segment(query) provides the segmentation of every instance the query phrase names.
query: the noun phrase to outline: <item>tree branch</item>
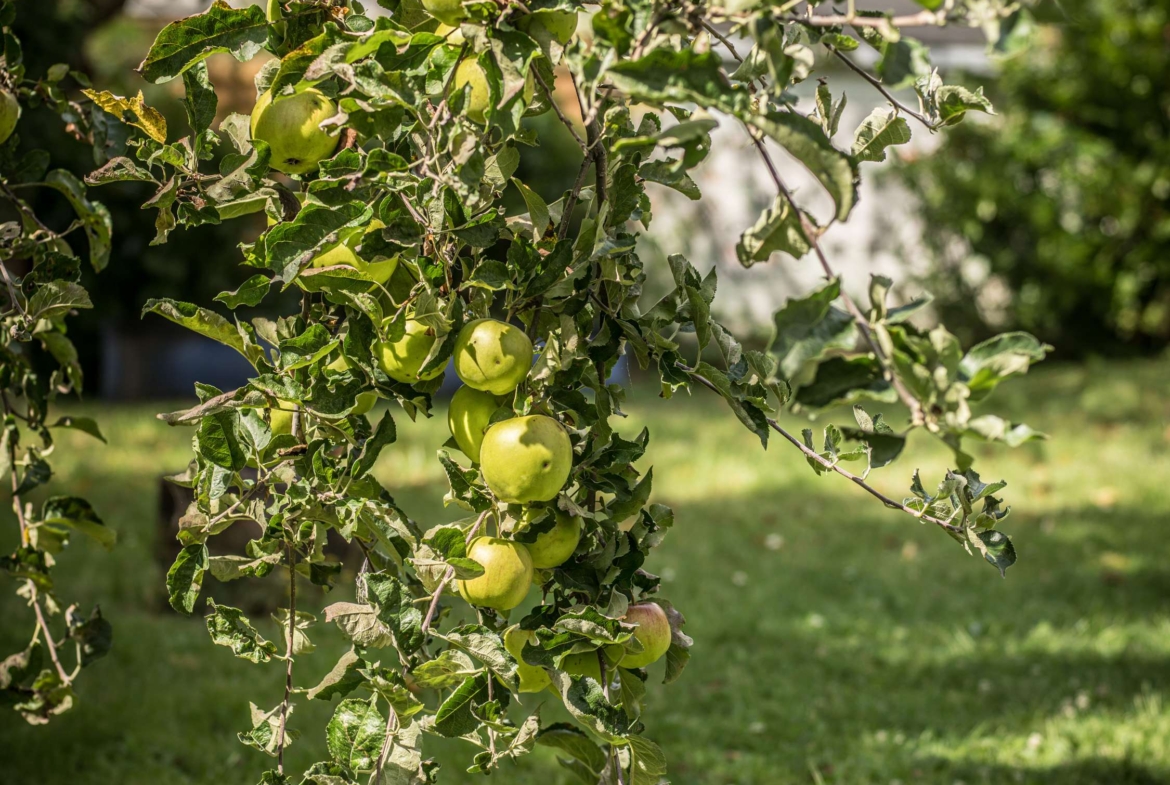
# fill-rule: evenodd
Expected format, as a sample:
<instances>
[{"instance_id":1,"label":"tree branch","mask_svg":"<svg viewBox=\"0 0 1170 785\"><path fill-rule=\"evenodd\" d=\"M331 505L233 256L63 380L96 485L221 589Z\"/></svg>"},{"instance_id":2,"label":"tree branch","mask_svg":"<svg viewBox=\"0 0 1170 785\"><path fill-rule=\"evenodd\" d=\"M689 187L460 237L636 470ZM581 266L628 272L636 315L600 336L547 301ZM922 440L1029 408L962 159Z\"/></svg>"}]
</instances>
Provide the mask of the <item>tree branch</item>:
<instances>
[{"instance_id":1,"label":"tree branch","mask_svg":"<svg viewBox=\"0 0 1170 785\"><path fill-rule=\"evenodd\" d=\"M291 695L293 687L293 669L294 661L293 654L294 638L296 626L296 593L295 550L292 545L288 543L286 550L289 565L290 585L289 594L290 598L289 607L288 632L286 643L286 679L284 697L281 706L281 716L278 737L278 773L284 775L284 750L286 742L286 731Z\"/></svg>"},{"instance_id":2,"label":"tree branch","mask_svg":"<svg viewBox=\"0 0 1170 785\"><path fill-rule=\"evenodd\" d=\"M866 27L875 28L890 26L897 28L942 26L945 22L945 14L924 10L911 15L869 17L852 14L834 15L781 16L780 21L797 23L815 27L832 27L848 25L858 28Z\"/></svg>"},{"instance_id":3,"label":"tree branch","mask_svg":"<svg viewBox=\"0 0 1170 785\"><path fill-rule=\"evenodd\" d=\"M546 95L553 109L562 123L567 129L583 152L588 153L588 148L585 142L576 131L568 117L565 114L555 99L552 88L546 83L543 77L534 66L530 71L534 76Z\"/></svg>"},{"instance_id":4,"label":"tree branch","mask_svg":"<svg viewBox=\"0 0 1170 785\"><path fill-rule=\"evenodd\" d=\"M894 372L887 357L874 336L870 323L850 296L842 288L840 296L881 367L885 378L895 390L903 404L908 407L913 425L922 425L925 421L921 404L910 392ZM767 169L780 195L787 201L798 217L802 230L814 251L827 278L831 280L837 278L818 240L818 232L781 178L761 138L745 123L749 135L764 161Z\"/></svg>"},{"instance_id":5,"label":"tree branch","mask_svg":"<svg viewBox=\"0 0 1170 785\"><path fill-rule=\"evenodd\" d=\"M442 593L454 574L454 567L449 567L434 592L428 610L421 627L421 633L425 636L435 616ZM491 508L484 510L466 535L465 542L469 544L481 526Z\"/></svg>"},{"instance_id":6,"label":"tree branch","mask_svg":"<svg viewBox=\"0 0 1170 785\"><path fill-rule=\"evenodd\" d=\"M919 112L909 108L897 100L881 81L848 58L839 50L831 46L826 46L829 50L848 67L867 81L881 93L897 110L915 119L930 130L935 130L935 125Z\"/></svg>"},{"instance_id":7,"label":"tree branch","mask_svg":"<svg viewBox=\"0 0 1170 785\"><path fill-rule=\"evenodd\" d=\"M887 507L905 512L920 520L932 523L952 533L961 533L961 528L943 520L924 514L888 497L867 483L865 479L854 474L829 461L796 438L772 418L766 418L769 426L811 459L822 465L826 469L831 470L848 479L879 500ZM695 380L722 397L722 393L713 383L687 366L679 364L679 368L685 371Z\"/></svg>"}]
</instances>

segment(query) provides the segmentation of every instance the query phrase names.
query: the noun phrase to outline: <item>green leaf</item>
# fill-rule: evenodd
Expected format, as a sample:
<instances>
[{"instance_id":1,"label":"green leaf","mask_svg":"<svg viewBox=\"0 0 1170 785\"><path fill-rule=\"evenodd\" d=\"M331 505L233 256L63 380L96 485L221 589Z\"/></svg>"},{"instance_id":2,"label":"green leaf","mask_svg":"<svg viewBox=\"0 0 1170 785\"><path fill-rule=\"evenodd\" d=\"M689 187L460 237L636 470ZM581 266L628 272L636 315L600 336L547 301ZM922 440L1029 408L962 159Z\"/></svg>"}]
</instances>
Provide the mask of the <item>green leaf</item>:
<instances>
[{"instance_id":1,"label":"green leaf","mask_svg":"<svg viewBox=\"0 0 1170 785\"><path fill-rule=\"evenodd\" d=\"M459 684L478 673L481 669L469 656L456 649L445 649L435 659L422 663L413 672L414 680L421 688L444 690Z\"/></svg>"},{"instance_id":2,"label":"green leaf","mask_svg":"<svg viewBox=\"0 0 1170 785\"><path fill-rule=\"evenodd\" d=\"M144 305L142 314L155 313L191 330L231 347L239 352L255 367L263 357L263 349L254 343L245 341L239 328L235 327L219 314L192 304L168 299L150 299Z\"/></svg>"},{"instance_id":3,"label":"green leaf","mask_svg":"<svg viewBox=\"0 0 1170 785\"><path fill-rule=\"evenodd\" d=\"M466 625L451 630L444 637L449 643L484 663L503 682L514 686L518 684L516 662L506 650L500 635L481 625Z\"/></svg>"},{"instance_id":4,"label":"green leaf","mask_svg":"<svg viewBox=\"0 0 1170 785\"><path fill-rule=\"evenodd\" d=\"M893 110L878 108L873 110L856 130L852 147L852 155L859 161L879 162L886 160L886 147L908 143L912 139L908 123Z\"/></svg>"},{"instance_id":5,"label":"green leaf","mask_svg":"<svg viewBox=\"0 0 1170 785\"><path fill-rule=\"evenodd\" d=\"M856 182L858 178L857 165L851 157L834 147L817 123L801 115L789 112L770 112L766 114L741 113L741 119L763 132L804 165L821 184L832 198L836 206L836 219L843 222L847 219L857 199Z\"/></svg>"},{"instance_id":6,"label":"green leaf","mask_svg":"<svg viewBox=\"0 0 1170 785\"><path fill-rule=\"evenodd\" d=\"M961 86L944 85L935 92L933 97L939 116L945 125L953 125L959 122L964 118L967 111L978 111L994 115L994 111L990 100L984 96L982 86L973 92Z\"/></svg>"},{"instance_id":7,"label":"green leaf","mask_svg":"<svg viewBox=\"0 0 1170 785\"><path fill-rule=\"evenodd\" d=\"M570 724L561 722L550 725L539 732L536 740L538 745L548 747L568 755L585 766L595 777L599 777L607 762L607 757L604 751L583 731Z\"/></svg>"},{"instance_id":8,"label":"green leaf","mask_svg":"<svg viewBox=\"0 0 1170 785\"><path fill-rule=\"evenodd\" d=\"M364 577L369 604L375 609L377 618L390 629L401 652L408 655L417 650L422 644L425 637L422 631L423 612L414 602L414 598L405 585L390 573L367 573Z\"/></svg>"},{"instance_id":9,"label":"green leaf","mask_svg":"<svg viewBox=\"0 0 1170 785\"><path fill-rule=\"evenodd\" d=\"M112 219L107 208L99 202L92 202L87 199L85 185L67 170L54 170L45 177L44 184L58 191L66 197L82 224L89 244L91 267L99 273L108 263L111 245Z\"/></svg>"},{"instance_id":10,"label":"green leaf","mask_svg":"<svg viewBox=\"0 0 1170 785\"><path fill-rule=\"evenodd\" d=\"M973 534L977 545L987 561L999 570L1002 577L1006 577L1006 570L1015 564L1017 558L1015 550L1011 540L1007 535L995 530L985 530ZM973 533L968 528L968 534Z\"/></svg>"},{"instance_id":11,"label":"green leaf","mask_svg":"<svg viewBox=\"0 0 1170 785\"><path fill-rule=\"evenodd\" d=\"M69 637L80 647L81 657L80 663L83 668L107 654L112 646L113 630L109 622L103 618L99 608L95 606L88 618L82 618L73 606L67 610L66 617L69 628Z\"/></svg>"},{"instance_id":12,"label":"green leaf","mask_svg":"<svg viewBox=\"0 0 1170 785\"><path fill-rule=\"evenodd\" d=\"M533 240L538 240L543 236L549 225L549 209L543 198L529 187L514 177L512 181L520 192L528 209L533 227Z\"/></svg>"},{"instance_id":13,"label":"green leaf","mask_svg":"<svg viewBox=\"0 0 1170 785\"><path fill-rule=\"evenodd\" d=\"M633 758L630 768L632 776L631 785L657 785L666 774L667 768L665 756L659 746L653 742L641 736L632 736L627 739L630 746Z\"/></svg>"},{"instance_id":14,"label":"green leaf","mask_svg":"<svg viewBox=\"0 0 1170 785\"><path fill-rule=\"evenodd\" d=\"M315 686L306 693L309 700L331 700L335 697L348 695L367 681L359 671L365 664L352 648L342 656L328 674Z\"/></svg>"},{"instance_id":15,"label":"green leaf","mask_svg":"<svg viewBox=\"0 0 1170 785\"><path fill-rule=\"evenodd\" d=\"M96 421L90 417L60 416L56 422L49 425L50 428L67 428L81 431L94 437L104 443L107 441L102 434Z\"/></svg>"},{"instance_id":16,"label":"green leaf","mask_svg":"<svg viewBox=\"0 0 1170 785\"><path fill-rule=\"evenodd\" d=\"M962 359L959 365L960 375L970 389L972 402L981 400L989 395L1001 381L1012 376L1026 373L1032 363L1041 361L1052 348L1028 333L1014 332L999 335L972 347Z\"/></svg>"},{"instance_id":17,"label":"green leaf","mask_svg":"<svg viewBox=\"0 0 1170 785\"><path fill-rule=\"evenodd\" d=\"M694 103L702 106L719 108L732 113L746 108L748 93L741 85L731 85L723 73L721 57L714 51L700 53L690 48L674 51L664 47L655 49L637 60L620 61L611 66L607 72L610 80L618 89L635 99L660 104L667 102Z\"/></svg>"},{"instance_id":18,"label":"green leaf","mask_svg":"<svg viewBox=\"0 0 1170 785\"><path fill-rule=\"evenodd\" d=\"M42 523L49 525L65 526L79 531L95 540L108 550L113 547L117 539L117 533L105 525L86 500L77 497L55 496L46 500L42 506L41 517Z\"/></svg>"},{"instance_id":19,"label":"green leaf","mask_svg":"<svg viewBox=\"0 0 1170 785\"><path fill-rule=\"evenodd\" d=\"M281 223L270 230L264 240L266 252L266 264L287 287L315 255L340 242L342 229L367 224L373 212L370 206L360 202L348 202L339 205L329 206L310 204L303 208L292 222Z\"/></svg>"},{"instance_id":20,"label":"green leaf","mask_svg":"<svg viewBox=\"0 0 1170 785\"><path fill-rule=\"evenodd\" d=\"M282 341L279 345L280 358L279 365L282 370L287 371L298 369L315 363L336 349L340 342L339 338L334 338L321 323L312 323L301 335Z\"/></svg>"},{"instance_id":21,"label":"green leaf","mask_svg":"<svg viewBox=\"0 0 1170 785\"><path fill-rule=\"evenodd\" d=\"M853 347L857 339L856 324L847 312L832 305L840 294L840 281L835 279L803 298L791 299L773 315L774 333L766 350L777 358L780 370L785 378L794 378L806 363L822 359L831 352L847 350Z\"/></svg>"},{"instance_id":22,"label":"green leaf","mask_svg":"<svg viewBox=\"0 0 1170 785\"><path fill-rule=\"evenodd\" d=\"M215 296L215 300L225 303L228 307L234 310L242 305L252 307L258 305L269 292L272 282L270 278L260 273L249 278L233 292L223 292Z\"/></svg>"},{"instance_id":23,"label":"green leaf","mask_svg":"<svg viewBox=\"0 0 1170 785\"><path fill-rule=\"evenodd\" d=\"M159 33L143 61L136 70L149 82L160 83L168 81L215 53L228 52L241 62L248 60L260 51L268 36L268 23L263 9L251 4L241 9L233 9L223 0L216 0L206 12L170 23Z\"/></svg>"},{"instance_id":24,"label":"green leaf","mask_svg":"<svg viewBox=\"0 0 1170 785\"><path fill-rule=\"evenodd\" d=\"M179 553L167 574L166 583L170 605L177 611L190 615L200 591L204 574L207 568L209 556L207 546L201 543L187 546Z\"/></svg>"},{"instance_id":25,"label":"green leaf","mask_svg":"<svg viewBox=\"0 0 1170 785\"><path fill-rule=\"evenodd\" d=\"M206 617L206 624L213 643L230 648L234 655L257 664L270 661L278 650L276 644L265 639L258 633L240 609L223 605L218 605L210 598L207 603L211 613Z\"/></svg>"},{"instance_id":26,"label":"green leaf","mask_svg":"<svg viewBox=\"0 0 1170 785\"><path fill-rule=\"evenodd\" d=\"M473 704L487 700L488 675L481 672L467 679L442 702L435 715L434 730L441 735L450 738L458 737L472 732L478 727L479 721L473 714Z\"/></svg>"},{"instance_id":27,"label":"green leaf","mask_svg":"<svg viewBox=\"0 0 1170 785\"><path fill-rule=\"evenodd\" d=\"M800 222L799 217L786 198L777 195L770 207L763 211L755 225L744 232L736 246L737 258L744 267L750 267L755 263L768 261L774 252L783 252L798 260L811 250L811 246Z\"/></svg>"},{"instance_id":28,"label":"green leaf","mask_svg":"<svg viewBox=\"0 0 1170 785\"><path fill-rule=\"evenodd\" d=\"M386 734L385 722L373 699L368 700L346 699L339 704L326 728L326 740L329 753L335 761L355 770L369 770L373 768L384 742Z\"/></svg>"},{"instance_id":29,"label":"green leaf","mask_svg":"<svg viewBox=\"0 0 1170 785\"><path fill-rule=\"evenodd\" d=\"M235 411L220 411L206 415L201 419L196 440L196 452L214 465L233 471L239 471L244 468L247 462L247 454L237 435L239 416Z\"/></svg>"},{"instance_id":30,"label":"green leaf","mask_svg":"<svg viewBox=\"0 0 1170 785\"><path fill-rule=\"evenodd\" d=\"M35 294L29 299L26 310L29 320L56 319L65 315L74 308L93 308L88 294L84 288L78 284L66 281L52 281L39 286Z\"/></svg>"}]
</instances>

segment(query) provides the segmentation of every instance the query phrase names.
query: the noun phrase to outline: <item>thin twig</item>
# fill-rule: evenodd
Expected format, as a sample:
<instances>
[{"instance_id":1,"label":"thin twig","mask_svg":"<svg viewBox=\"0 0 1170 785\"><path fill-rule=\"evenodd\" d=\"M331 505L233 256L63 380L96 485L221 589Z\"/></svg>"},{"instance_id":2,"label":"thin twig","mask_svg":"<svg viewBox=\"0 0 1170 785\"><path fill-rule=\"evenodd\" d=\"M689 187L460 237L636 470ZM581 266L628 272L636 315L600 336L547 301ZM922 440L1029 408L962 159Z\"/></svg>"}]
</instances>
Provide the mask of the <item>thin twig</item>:
<instances>
[{"instance_id":1,"label":"thin twig","mask_svg":"<svg viewBox=\"0 0 1170 785\"><path fill-rule=\"evenodd\" d=\"M391 748L393 744L394 735L398 728L398 718L393 706L388 703L387 707L388 713L385 728L386 735L378 758L374 772L370 779L371 784L381 782L380 774L383 770Z\"/></svg>"},{"instance_id":2,"label":"thin twig","mask_svg":"<svg viewBox=\"0 0 1170 785\"><path fill-rule=\"evenodd\" d=\"M435 616L441 596L446 586L454 575L454 567L449 567L434 592L421 628L421 634L425 636ZM485 519L491 508L484 510L466 536L465 542L470 543Z\"/></svg>"},{"instance_id":3,"label":"thin twig","mask_svg":"<svg viewBox=\"0 0 1170 785\"><path fill-rule=\"evenodd\" d=\"M578 145L583 151L587 152L588 148L585 142L576 131L572 123L563 111L555 99L552 88L546 83L543 77L535 67L532 67L530 71L534 76L536 80L544 91L553 109L561 121Z\"/></svg>"},{"instance_id":4,"label":"thin twig","mask_svg":"<svg viewBox=\"0 0 1170 785\"><path fill-rule=\"evenodd\" d=\"M922 11L911 15L889 17L885 16L874 17L850 15L836 15L780 16L780 22L793 22L814 27L832 27L850 25L856 28L866 27L875 28L889 26L897 28L939 26L945 23L945 14L931 11Z\"/></svg>"},{"instance_id":5,"label":"thin twig","mask_svg":"<svg viewBox=\"0 0 1170 785\"><path fill-rule=\"evenodd\" d=\"M37 634L43 633L45 644L59 677L63 683L69 684L71 680L61 663L55 642L40 605L37 587L31 580L27 580L30 591L30 599L37 621ZM19 524L22 546L28 546L30 540L29 527L24 515L24 506L18 491L20 484L17 474L17 465L15 441L10 438L8 446L8 456L10 465L13 506ZM11 414L12 410L6 394L1 397L5 414Z\"/></svg>"},{"instance_id":6,"label":"thin twig","mask_svg":"<svg viewBox=\"0 0 1170 785\"><path fill-rule=\"evenodd\" d=\"M902 402L908 407L913 425L922 425L925 421L921 404L910 392L894 372L885 353L874 336L870 323L850 296L842 289L840 293L841 298L883 370L884 377L892 385ZM804 233L816 255L827 279L834 280L836 276L818 240L818 232L781 178L761 138L745 123L748 133L759 152L778 191L795 211Z\"/></svg>"},{"instance_id":7,"label":"thin twig","mask_svg":"<svg viewBox=\"0 0 1170 785\"><path fill-rule=\"evenodd\" d=\"M2 272L4 280L8 290L9 296L13 306L22 317L26 314L19 300L15 285L7 268L6 262L0 262L0 272Z\"/></svg>"},{"instance_id":8,"label":"thin twig","mask_svg":"<svg viewBox=\"0 0 1170 785\"><path fill-rule=\"evenodd\" d=\"M296 589L295 550L289 543L286 547L290 576L288 633L286 643L286 679L284 697L281 706L281 716L278 737L278 773L284 775L284 764L283 757L286 740L286 729L293 683L293 669L294 661L293 654L294 638L296 626Z\"/></svg>"},{"instance_id":9,"label":"thin twig","mask_svg":"<svg viewBox=\"0 0 1170 785\"><path fill-rule=\"evenodd\" d=\"M831 470L850 480L870 494L881 501L888 507L905 512L920 520L932 523L950 532L957 534L961 532L960 527L934 517L926 515L888 497L868 484L864 478L853 474L825 458L797 439L772 418L766 418L770 427L795 446L809 458L817 462L826 469ZM679 364L680 369L685 371L694 379L712 391L722 396L721 392L712 382L686 366Z\"/></svg>"},{"instance_id":10,"label":"thin twig","mask_svg":"<svg viewBox=\"0 0 1170 785\"><path fill-rule=\"evenodd\" d=\"M826 47L848 67L867 81L881 93L897 110L914 118L930 130L935 130L935 126L921 113L906 106L895 98L882 82L847 57L839 50L831 46Z\"/></svg>"}]
</instances>

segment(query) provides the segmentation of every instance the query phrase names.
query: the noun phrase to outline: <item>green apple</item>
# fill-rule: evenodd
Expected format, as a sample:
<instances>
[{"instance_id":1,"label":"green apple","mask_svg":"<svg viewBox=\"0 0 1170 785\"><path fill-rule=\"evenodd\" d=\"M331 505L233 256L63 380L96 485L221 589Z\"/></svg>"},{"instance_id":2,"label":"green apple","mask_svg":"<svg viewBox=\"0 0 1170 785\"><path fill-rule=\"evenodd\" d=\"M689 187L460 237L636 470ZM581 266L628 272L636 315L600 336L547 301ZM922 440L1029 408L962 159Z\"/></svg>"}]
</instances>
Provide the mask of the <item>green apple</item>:
<instances>
[{"instance_id":1,"label":"green apple","mask_svg":"<svg viewBox=\"0 0 1170 785\"><path fill-rule=\"evenodd\" d=\"M555 512L556 522L552 529L537 535L535 542L526 544L535 569L550 569L560 566L573 555L582 536L582 519L559 510Z\"/></svg>"},{"instance_id":2,"label":"green apple","mask_svg":"<svg viewBox=\"0 0 1170 785\"><path fill-rule=\"evenodd\" d=\"M524 693L532 693L539 692L547 687L551 682L549 675L543 668L527 664L521 656L524 645L532 640L534 634L520 629L519 625L514 625L506 630L503 638L506 649L518 663L518 673L520 685L519 692Z\"/></svg>"},{"instance_id":3,"label":"green apple","mask_svg":"<svg viewBox=\"0 0 1170 785\"><path fill-rule=\"evenodd\" d=\"M572 467L572 449L568 434L555 419L542 415L531 415L497 422L485 432L480 452L481 471L488 486L500 501L523 504L545 501L555 498L567 481Z\"/></svg>"},{"instance_id":4,"label":"green apple","mask_svg":"<svg viewBox=\"0 0 1170 785\"><path fill-rule=\"evenodd\" d=\"M426 11L442 23L452 26L458 26L467 16L466 11L463 6L461 0L422 0L422 4Z\"/></svg>"},{"instance_id":5,"label":"green apple","mask_svg":"<svg viewBox=\"0 0 1170 785\"><path fill-rule=\"evenodd\" d=\"M620 663L623 668L642 668L660 659L669 649L671 642L671 630L669 621L663 608L652 601L630 605L623 622L638 625L633 636L643 645L643 651L637 654L631 653L625 655Z\"/></svg>"},{"instance_id":6,"label":"green apple","mask_svg":"<svg viewBox=\"0 0 1170 785\"><path fill-rule=\"evenodd\" d=\"M251 116L251 134L253 139L267 142L271 149L271 168L288 174L304 174L315 170L320 161L332 155L338 144L338 137L320 128L321 123L337 114L337 106L330 98L313 87L292 96L279 96L274 100L270 90L259 97Z\"/></svg>"},{"instance_id":7,"label":"green apple","mask_svg":"<svg viewBox=\"0 0 1170 785\"><path fill-rule=\"evenodd\" d=\"M484 567L484 574L472 579L458 581L458 588L462 597L470 604L505 611L516 607L524 600L530 587L533 568L527 549L523 544L497 537L479 537L472 541L466 555Z\"/></svg>"},{"instance_id":8,"label":"green apple","mask_svg":"<svg viewBox=\"0 0 1170 785\"><path fill-rule=\"evenodd\" d=\"M269 421L271 433L275 435L292 434L293 410L299 405L295 402L278 399L279 408L273 408L269 409Z\"/></svg>"},{"instance_id":9,"label":"green apple","mask_svg":"<svg viewBox=\"0 0 1170 785\"><path fill-rule=\"evenodd\" d=\"M458 335L453 354L456 373L465 384L473 388L499 395L509 394L525 379L532 365L533 344L523 331L509 324L494 319L479 319L466 324Z\"/></svg>"},{"instance_id":10,"label":"green apple","mask_svg":"<svg viewBox=\"0 0 1170 785\"><path fill-rule=\"evenodd\" d=\"M462 385L453 395L448 411L448 424L450 431L461 451L475 463L479 463L481 443L492 416L501 405L495 395Z\"/></svg>"},{"instance_id":11,"label":"green apple","mask_svg":"<svg viewBox=\"0 0 1170 785\"><path fill-rule=\"evenodd\" d=\"M481 65L474 59L465 59L457 66L453 79L451 89L456 94L462 92L464 86L470 85L470 92L464 108L468 118L481 125L486 122L486 111L490 102L490 92L486 74Z\"/></svg>"},{"instance_id":12,"label":"green apple","mask_svg":"<svg viewBox=\"0 0 1170 785\"><path fill-rule=\"evenodd\" d=\"M436 378L444 373L445 368L441 366L424 374L419 373L437 338L427 326L413 319L407 319L403 337L394 343L376 342L373 348L374 357L380 368L391 378L397 381L411 384Z\"/></svg>"},{"instance_id":13,"label":"green apple","mask_svg":"<svg viewBox=\"0 0 1170 785\"><path fill-rule=\"evenodd\" d=\"M446 45L461 47L466 41L460 26L456 25L450 25L443 23L439 23L434 32L434 34L446 38Z\"/></svg>"},{"instance_id":14,"label":"green apple","mask_svg":"<svg viewBox=\"0 0 1170 785\"><path fill-rule=\"evenodd\" d=\"M7 90L0 89L0 144L6 142L11 136L21 115L21 106L13 94Z\"/></svg>"},{"instance_id":15,"label":"green apple","mask_svg":"<svg viewBox=\"0 0 1170 785\"><path fill-rule=\"evenodd\" d=\"M564 672L574 676L588 676L600 682L602 678L599 653L604 656L607 664L607 675L612 673L613 669L618 663L624 648L619 645L611 645L601 649L567 656L562 660L561 669Z\"/></svg>"},{"instance_id":16,"label":"green apple","mask_svg":"<svg viewBox=\"0 0 1170 785\"><path fill-rule=\"evenodd\" d=\"M567 45L577 31L577 11L554 9L552 10L539 10L520 18L516 24L519 29L534 36L539 41L541 30L547 31L548 35L562 46Z\"/></svg>"},{"instance_id":17,"label":"green apple","mask_svg":"<svg viewBox=\"0 0 1170 785\"><path fill-rule=\"evenodd\" d=\"M369 412L375 403L378 397L373 391L359 393L357 397L355 406L351 413L353 415L363 415ZM349 371L351 367L344 355L340 355L325 367L331 371L343 372Z\"/></svg>"},{"instance_id":18,"label":"green apple","mask_svg":"<svg viewBox=\"0 0 1170 785\"><path fill-rule=\"evenodd\" d=\"M371 290L388 281L398 264L398 257L380 257L372 262L367 262L359 257L356 252L367 235L384 228L385 224L378 219L373 219L368 226L351 232L343 242L314 258L311 267L322 268L340 265L353 267L369 276L376 284Z\"/></svg>"}]
</instances>

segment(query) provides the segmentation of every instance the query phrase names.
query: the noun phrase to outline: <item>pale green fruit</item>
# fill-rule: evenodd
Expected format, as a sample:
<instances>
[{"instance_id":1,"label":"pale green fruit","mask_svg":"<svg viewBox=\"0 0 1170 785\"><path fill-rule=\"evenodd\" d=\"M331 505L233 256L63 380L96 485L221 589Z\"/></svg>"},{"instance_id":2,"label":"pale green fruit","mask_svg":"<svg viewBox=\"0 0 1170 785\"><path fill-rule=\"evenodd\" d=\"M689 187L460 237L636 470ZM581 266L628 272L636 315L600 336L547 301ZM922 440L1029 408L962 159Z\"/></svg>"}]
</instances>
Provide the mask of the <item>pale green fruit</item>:
<instances>
[{"instance_id":1,"label":"pale green fruit","mask_svg":"<svg viewBox=\"0 0 1170 785\"><path fill-rule=\"evenodd\" d=\"M660 659L669 649L671 642L671 628L665 612L657 603L647 602L629 606L624 622L638 625L633 636L643 645L643 651L636 654L630 653L625 655L620 663L623 668L642 668Z\"/></svg>"},{"instance_id":2,"label":"pale green fruit","mask_svg":"<svg viewBox=\"0 0 1170 785\"><path fill-rule=\"evenodd\" d=\"M359 257L356 252L365 236L384 227L384 222L374 218L366 228L353 231L343 242L314 258L311 267L322 268L340 265L350 266L366 274L377 284L385 284L389 279L398 265L398 257L381 258L373 262L367 262Z\"/></svg>"},{"instance_id":3,"label":"pale green fruit","mask_svg":"<svg viewBox=\"0 0 1170 785\"><path fill-rule=\"evenodd\" d=\"M275 408L269 409L269 421L271 433L275 435L292 434L293 410L298 405L294 402L278 399L279 408Z\"/></svg>"},{"instance_id":4,"label":"pale green fruit","mask_svg":"<svg viewBox=\"0 0 1170 785\"><path fill-rule=\"evenodd\" d=\"M475 59L465 59L457 67L453 80L451 90L458 95L466 85L470 85L470 92L465 105L466 116L475 122L482 124L486 122L486 111L490 103L490 91L485 71Z\"/></svg>"},{"instance_id":5,"label":"pale green fruit","mask_svg":"<svg viewBox=\"0 0 1170 785\"><path fill-rule=\"evenodd\" d=\"M556 523L551 530L539 534L534 543L526 543L535 569L550 569L560 566L572 556L580 541L582 533L582 519L559 510L555 513Z\"/></svg>"},{"instance_id":6,"label":"pale green fruit","mask_svg":"<svg viewBox=\"0 0 1170 785\"><path fill-rule=\"evenodd\" d=\"M567 481L572 467L572 449L568 434L556 420L542 415L533 415L501 421L491 426L485 434L480 451L481 470L488 486L500 501L523 504L546 501L555 498Z\"/></svg>"},{"instance_id":7,"label":"pale green fruit","mask_svg":"<svg viewBox=\"0 0 1170 785\"><path fill-rule=\"evenodd\" d=\"M557 10L539 10L520 18L517 23L517 27L524 32L531 34L539 40L539 35L542 29L562 46L567 45L577 30L577 11L555 9Z\"/></svg>"},{"instance_id":8,"label":"pale green fruit","mask_svg":"<svg viewBox=\"0 0 1170 785\"><path fill-rule=\"evenodd\" d=\"M466 12L462 5L461 0L422 0L422 4L426 11L441 22L451 26L458 26L467 16Z\"/></svg>"},{"instance_id":9,"label":"pale green fruit","mask_svg":"<svg viewBox=\"0 0 1170 785\"><path fill-rule=\"evenodd\" d=\"M264 93L258 100L251 116L251 134L253 139L267 142L271 149L271 167L286 174L304 174L315 170L320 161L331 156L338 145L338 137L320 128L321 123L337 114L337 105L329 98L313 87L298 94L278 97L274 102L271 92Z\"/></svg>"},{"instance_id":10,"label":"pale green fruit","mask_svg":"<svg viewBox=\"0 0 1170 785\"><path fill-rule=\"evenodd\" d=\"M552 682L548 674L542 667L530 665L523 661L521 654L525 644L532 640L532 633L521 629L517 624L507 629L504 635L504 646L518 663L518 673L520 685L519 692L524 693L535 693L544 689Z\"/></svg>"},{"instance_id":11,"label":"pale green fruit","mask_svg":"<svg viewBox=\"0 0 1170 785\"><path fill-rule=\"evenodd\" d=\"M407 319L404 336L395 343L376 342L373 351L374 356L380 368L391 378L397 381L411 384L432 379L442 375L445 369L442 365L420 376L420 371L436 339L425 325L413 319Z\"/></svg>"},{"instance_id":12,"label":"pale green fruit","mask_svg":"<svg viewBox=\"0 0 1170 785\"><path fill-rule=\"evenodd\" d=\"M566 656L562 662L561 671L574 676L588 676L600 682L602 678L599 651L590 651ZM600 651L607 664L607 676L612 674L613 670L617 665L623 647L616 645L603 647Z\"/></svg>"},{"instance_id":13,"label":"pale green fruit","mask_svg":"<svg viewBox=\"0 0 1170 785\"><path fill-rule=\"evenodd\" d=\"M491 417L500 405L496 397L490 393L481 391L463 385L453 395L448 412L448 423L450 431L461 451L475 463L479 462L481 445Z\"/></svg>"},{"instance_id":14,"label":"pale green fruit","mask_svg":"<svg viewBox=\"0 0 1170 785\"><path fill-rule=\"evenodd\" d=\"M378 397L374 392L364 392L357 395L355 406L351 413L354 415L363 415L369 412L375 403ZM325 366L330 370L341 372L347 372L351 367L348 361L342 354Z\"/></svg>"},{"instance_id":15,"label":"pale green fruit","mask_svg":"<svg viewBox=\"0 0 1170 785\"><path fill-rule=\"evenodd\" d=\"M506 539L491 537L479 537L472 541L466 555L483 566L485 573L473 579L457 581L460 595L470 604L505 611L516 607L525 599L530 586L533 568L527 549L523 544Z\"/></svg>"},{"instance_id":16,"label":"pale green fruit","mask_svg":"<svg viewBox=\"0 0 1170 785\"><path fill-rule=\"evenodd\" d=\"M446 39L446 44L452 46L460 47L464 44L466 40L459 26L441 23L436 27L435 34Z\"/></svg>"},{"instance_id":17,"label":"pale green fruit","mask_svg":"<svg viewBox=\"0 0 1170 785\"><path fill-rule=\"evenodd\" d=\"M465 384L473 388L503 396L513 391L527 375L532 365L533 344L524 332L514 326L492 319L479 319L466 324L458 335L453 354L456 373Z\"/></svg>"},{"instance_id":18,"label":"pale green fruit","mask_svg":"<svg viewBox=\"0 0 1170 785\"><path fill-rule=\"evenodd\" d=\"M13 94L7 90L0 89L0 144L6 142L11 136L21 115L21 106Z\"/></svg>"}]
</instances>

